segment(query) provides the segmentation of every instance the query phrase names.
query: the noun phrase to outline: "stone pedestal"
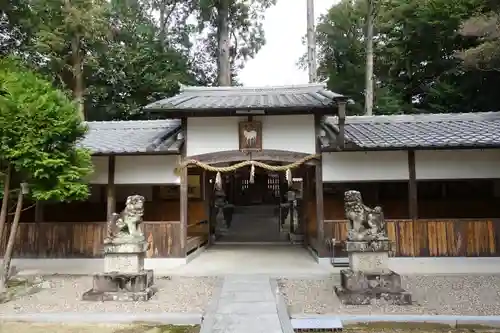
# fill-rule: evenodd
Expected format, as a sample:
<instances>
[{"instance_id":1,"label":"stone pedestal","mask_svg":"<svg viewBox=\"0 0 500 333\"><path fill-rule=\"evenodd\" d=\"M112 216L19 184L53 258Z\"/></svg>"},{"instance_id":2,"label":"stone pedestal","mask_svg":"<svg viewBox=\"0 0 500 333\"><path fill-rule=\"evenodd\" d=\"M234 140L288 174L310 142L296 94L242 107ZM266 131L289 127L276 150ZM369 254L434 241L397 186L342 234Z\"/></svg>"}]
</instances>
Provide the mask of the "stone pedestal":
<instances>
[{"instance_id":1,"label":"stone pedestal","mask_svg":"<svg viewBox=\"0 0 500 333\"><path fill-rule=\"evenodd\" d=\"M106 244L104 247L104 272L138 273L142 271L144 267L144 260L147 249L147 243L132 243L130 244L125 243L121 244Z\"/></svg>"},{"instance_id":2,"label":"stone pedestal","mask_svg":"<svg viewBox=\"0 0 500 333\"><path fill-rule=\"evenodd\" d=\"M400 305L408 305L412 303L411 294L405 291L401 286L401 279L400 275L390 270L388 266L388 254L391 248L390 240L379 240L377 241L350 241L346 242L346 248L349 258L349 269L341 270L341 286L335 289L337 295L344 304L353 305L366 305L371 304L373 300L379 299L384 300L391 304Z\"/></svg>"},{"instance_id":3,"label":"stone pedestal","mask_svg":"<svg viewBox=\"0 0 500 333\"><path fill-rule=\"evenodd\" d=\"M144 270L144 257L149 245L145 242L139 243L113 243L105 244L104 249L104 273L95 274L93 277L93 288L83 294L83 300L90 301L148 301L154 293L153 287L154 281L153 270Z\"/></svg>"}]
</instances>

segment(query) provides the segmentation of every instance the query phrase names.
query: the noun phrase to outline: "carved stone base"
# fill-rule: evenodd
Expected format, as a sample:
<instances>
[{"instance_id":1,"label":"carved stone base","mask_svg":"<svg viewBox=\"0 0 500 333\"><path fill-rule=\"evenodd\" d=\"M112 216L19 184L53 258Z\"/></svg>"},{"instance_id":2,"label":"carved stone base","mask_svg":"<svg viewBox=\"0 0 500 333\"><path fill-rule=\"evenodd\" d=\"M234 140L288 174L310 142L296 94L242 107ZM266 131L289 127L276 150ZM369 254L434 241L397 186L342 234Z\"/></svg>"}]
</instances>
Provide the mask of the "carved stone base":
<instances>
[{"instance_id":1,"label":"carved stone base","mask_svg":"<svg viewBox=\"0 0 500 333\"><path fill-rule=\"evenodd\" d=\"M82 299L85 301L98 301L102 302L107 301L130 302L134 302L147 301L154 295L154 291L152 288L148 288L141 292L103 292L95 291L91 290L84 293Z\"/></svg>"},{"instance_id":2,"label":"carved stone base","mask_svg":"<svg viewBox=\"0 0 500 333\"><path fill-rule=\"evenodd\" d=\"M358 271L367 273L382 274L387 274L390 272L389 267L389 259L388 252L348 252L349 266L353 271L358 272Z\"/></svg>"},{"instance_id":3,"label":"carved stone base","mask_svg":"<svg viewBox=\"0 0 500 333\"><path fill-rule=\"evenodd\" d=\"M82 295L83 300L90 301L148 301L154 293L153 287L154 277L153 270L144 270L139 273L122 273L120 272L104 273L95 274L93 278L93 288Z\"/></svg>"},{"instance_id":4,"label":"carved stone base","mask_svg":"<svg viewBox=\"0 0 500 333\"><path fill-rule=\"evenodd\" d=\"M369 305L378 300L379 301L381 300L389 304L396 305L411 305L412 303L411 294L407 292L390 293L388 292L378 292L377 290L363 291L352 291L346 290L341 287L335 287L335 291L337 295L343 304L348 305Z\"/></svg>"},{"instance_id":5,"label":"carved stone base","mask_svg":"<svg viewBox=\"0 0 500 333\"><path fill-rule=\"evenodd\" d=\"M411 294L405 291L401 286L401 279L400 275L392 271L382 274L372 273L368 273L360 271L355 271L351 269L341 270L341 287L336 287L335 291L342 303L349 305L362 305L371 304L372 300L382 299L390 304L401 305L408 305L412 303Z\"/></svg>"},{"instance_id":6,"label":"carved stone base","mask_svg":"<svg viewBox=\"0 0 500 333\"><path fill-rule=\"evenodd\" d=\"M345 244L349 259L349 267L354 271L361 271L367 273L386 274L390 272L389 267L389 252L391 248L391 244L389 240L375 240L373 241L347 241Z\"/></svg>"},{"instance_id":7,"label":"carved stone base","mask_svg":"<svg viewBox=\"0 0 500 333\"><path fill-rule=\"evenodd\" d=\"M382 292L400 292L404 291L401 286L401 276L393 271L390 271L386 274L381 274L367 273L359 271L354 271L351 269L346 269L340 271L341 279L341 285L344 289L352 291L360 291L372 289L376 289Z\"/></svg>"},{"instance_id":8,"label":"carved stone base","mask_svg":"<svg viewBox=\"0 0 500 333\"><path fill-rule=\"evenodd\" d=\"M133 273L138 274L144 270L144 264L145 252L148 248L148 243L144 242L137 243L115 243L105 244L104 249L104 271L107 272Z\"/></svg>"}]
</instances>

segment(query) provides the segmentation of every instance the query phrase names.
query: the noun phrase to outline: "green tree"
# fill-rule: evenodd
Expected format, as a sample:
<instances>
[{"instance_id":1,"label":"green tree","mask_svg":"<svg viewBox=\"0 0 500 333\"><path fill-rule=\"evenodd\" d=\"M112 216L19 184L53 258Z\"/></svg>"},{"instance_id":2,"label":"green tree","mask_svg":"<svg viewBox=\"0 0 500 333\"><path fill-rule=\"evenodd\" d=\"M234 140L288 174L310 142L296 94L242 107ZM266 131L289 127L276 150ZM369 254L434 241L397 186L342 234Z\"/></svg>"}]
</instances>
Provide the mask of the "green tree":
<instances>
[{"instance_id":1,"label":"green tree","mask_svg":"<svg viewBox=\"0 0 500 333\"><path fill-rule=\"evenodd\" d=\"M29 5L30 11L26 18L34 33L30 43L32 47L30 55L35 66L40 68L53 77L59 82L61 87L71 90L78 107L78 112L81 118L85 119L84 101L86 88L84 73L84 66L98 68L94 61L96 50L103 44L110 34L107 12L109 3L105 0L26 0Z\"/></svg>"},{"instance_id":2,"label":"green tree","mask_svg":"<svg viewBox=\"0 0 500 333\"><path fill-rule=\"evenodd\" d=\"M484 3L479 0L460 0L452 2L445 0L386 0L381 2L374 31L374 88L375 92L374 113L379 114L435 112L468 112L492 110L497 108L492 87L497 86L500 82L497 75L484 71L464 68L461 60L456 56L456 52L477 45L476 37L463 36L458 33L461 23L477 13L484 12ZM365 38L363 22L366 15L366 4L364 0L350 1L345 0L333 7L326 16L322 18L318 30L320 73L328 82L331 89L350 96L356 103L349 108L351 112L361 114L364 106L362 99L365 86L363 79L365 72L365 50L362 42Z\"/></svg>"},{"instance_id":3,"label":"green tree","mask_svg":"<svg viewBox=\"0 0 500 333\"><path fill-rule=\"evenodd\" d=\"M2 56L19 51L28 39L32 32L29 25L24 22L29 12L29 7L25 0L0 0L0 56Z\"/></svg>"},{"instance_id":4,"label":"green tree","mask_svg":"<svg viewBox=\"0 0 500 333\"><path fill-rule=\"evenodd\" d=\"M262 24L265 10L276 4L276 0L257 0L253 1L245 0L199 0L197 7L200 30L207 34L208 41L200 44L205 49L201 52L205 52L213 58L213 63L217 63L218 84L222 86L227 86L233 83L234 74L237 70L241 69L247 59L255 56L255 55L265 43L265 39Z\"/></svg>"},{"instance_id":5,"label":"green tree","mask_svg":"<svg viewBox=\"0 0 500 333\"><path fill-rule=\"evenodd\" d=\"M86 132L86 128L77 114L75 104L62 92L54 88L52 84L26 68L16 60L5 58L0 61L0 128L0 161L8 167L3 179L4 187L0 225L0 239L4 229L9 195L12 191L17 197L17 205L4 257L4 267L0 282L0 291L5 289L16 234L25 195L34 200L53 200L62 201L82 199L88 197L88 186L83 179L92 171L90 155L88 151L78 148L77 144ZM29 193L21 188L27 188L23 184L29 186Z\"/></svg>"},{"instance_id":6,"label":"green tree","mask_svg":"<svg viewBox=\"0 0 500 333\"><path fill-rule=\"evenodd\" d=\"M329 89L349 96L355 103L347 106L349 114L363 114L365 109L365 87L366 79L365 75L366 61L365 32L367 11L366 2L355 2L348 0L344 0L331 8L326 15L322 16L317 27L318 58L319 64L318 72L320 79L326 80ZM390 114L400 112L401 108L401 98L382 82L376 70L374 76L374 114L386 113ZM379 42L378 29L375 25L374 34L374 53L378 55L383 46ZM377 68L377 62L380 58L375 56L375 68Z\"/></svg>"},{"instance_id":7,"label":"green tree","mask_svg":"<svg viewBox=\"0 0 500 333\"><path fill-rule=\"evenodd\" d=\"M445 99L439 98L441 93L448 98L455 96L463 95L462 85L465 78L459 60L454 56L457 49L464 48L471 44L471 40L458 35L458 30L462 21L477 11L481 4L480 0L459 0L451 2L444 0L411 1L403 0L391 0L384 3L384 8L381 12L380 23L380 38L385 47L379 55L381 58L379 74L386 75L385 81L392 90L400 92L405 108L405 113L420 112L431 112L437 101L450 112L452 110L456 112L467 110L459 105L451 105Z\"/></svg>"},{"instance_id":8,"label":"green tree","mask_svg":"<svg viewBox=\"0 0 500 333\"><path fill-rule=\"evenodd\" d=\"M348 106L348 112L356 114L362 114L364 107L364 96L363 92L364 80L364 75L365 49L363 43L364 36L363 29L363 13L361 7L349 0L344 0L330 8L327 14L321 17L317 29L318 63L319 79L328 80L327 84L329 89L346 95L353 99L355 103Z\"/></svg>"},{"instance_id":9,"label":"green tree","mask_svg":"<svg viewBox=\"0 0 500 333\"><path fill-rule=\"evenodd\" d=\"M465 66L469 69L475 70L476 69L489 71L491 70L500 71L500 2L491 0L485 2L483 12L465 21L461 28L461 33L465 36L470 36L478 38L479 43L465 50L460 50L460 56L464 61Z\"/></svg>"},{"instance_id":10,"label":"green tree","mask_svg":"<svg viewBox=\"0 0 500 333\"><path fill-rule=\"evenodd\" d=\"M117 1L112 1L109 15L113 33L106 43L105 52L99 52L95 58L98 70L88 67L85 73L88 88L86 104L89 119L94 120L119 119L129 119L143 116L140 112L140 107L157 100L176 94L179 88L178 83L191 84L197 83L198 74L195 69L196 65L191 62L188 56L188 51L185 46L172 41L166 42L158 39L159 29L155 24L154 20L148 13L150 8L148 4L137 1Z\"/></svg>"}]
</instances>

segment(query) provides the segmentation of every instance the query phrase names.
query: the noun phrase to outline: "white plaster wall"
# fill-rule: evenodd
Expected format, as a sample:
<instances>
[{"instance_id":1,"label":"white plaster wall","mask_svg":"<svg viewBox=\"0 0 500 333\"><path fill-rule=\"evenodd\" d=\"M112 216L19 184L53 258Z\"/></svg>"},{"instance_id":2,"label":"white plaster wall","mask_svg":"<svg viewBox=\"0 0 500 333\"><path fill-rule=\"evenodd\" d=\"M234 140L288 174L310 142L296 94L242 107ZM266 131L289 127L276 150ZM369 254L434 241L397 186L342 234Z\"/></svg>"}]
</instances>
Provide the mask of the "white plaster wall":
<instances>
[{"instance_id":1,"label":"white plaster wall","mask_svg":"<svg viewBox=\"0 0 500 333\"><path fill-rule=\"evenodd\" d=\"M131 195L141 195L145 197L146 201L153 201L153 185L131 184L133 185L117 185L115 189L115 193L117 202L125 202L127 197ZM94 202L106 202L106 185L94 184L89 187L90 194L87 201Z\"/></svg>"},{"instance_id":2,"label":"white plaster wall","mask_svg":"<svg viewBox=\"0 0 500 333\"><path fill-rule=\"evenodd\" d=\"M89 178L89 182L92 184L107 184L108 180L108 157L106 156L92 156L92 161L94 170L92 174L91 174Z\"/></svg>"},{"instance_id":3,"label":"white plaster wall","mask_svg":"<svg viewBox=\"0 0 500 333\"><path fill-rule=\"evenodd\" d=\"M199 118L188 118L187 123L187 149L186 154L189 156L207 153L239 149L238 134L238 124L240 117L201 117Z\"/></svg>"},{"instance_id":4,"label":"white plaster wall","mask_svg":"<svg viewBox=\"0 0 500 333\"><path fill-rule=\"evenodd\" d=\"M116 159L115 180L115 184L173 184L178 183L178 178L174 172L179 160L178 155L157 155L147 156L141 155L139 156L117 156Z\"/></svg>"},{"instance_id":5,"label":"white plaster wall","mask_svg":"<svg viewBox=\"0 0 500 333\"><path fill-rule=\"evenodd\" d=\"M322 157L323 181L326 182L374 181L397 180L408 180L409 178L407 151L377 151L375 152L346 152L324 153Z\"/></svg>"},{"instance_id":6,"label":"white plaster wall","mask_svg":"<svg viewBox=\"0 0 500 333\"><path fill-rule=\"evenodd\" d=\"M416 178L420 180L443 179L469 179L492 178L500 178L500 149L486 150L441 150L415 151L416 173Z\"/></svg>"},{"instance_id":7,"label":"white plaster wall","mask_svg":"<svg viewBox=\"0 0 500 333\"><path fill-rule=\"evenodd\" d=\"M116 202L125 202L127 197L131 195L142 195L146 201L152 201L153 197L153 185L117 185L116 188Z\"/></svg>"},{"instance_id":8,"label":"white plaster wall","mask_svg":"<svg viewBox=\"0 0 500 333\"><path fill-rule=\"evenodd\" d=\"M174 170L178 163L178 155L154 155L150 156L140 155L138 156L117 156L115 163L115 184L178 184L178 177L175 175ZM90 177L90 184L107 184L108 176L108 157L96 156L92 158L94 166L94 172Z\"/></svg>"},{"instance_id":9,"label":"white plaster wall","mask_svg":"<svg viewBox=\"0 0 500 333\"><path fill-rule=\"evenodd\" d=\"M267 149L314 153L315 151L314 128L314 115L288 115L286 116L258 116L253 118L262 122L262 141L263 149ZM203 117L201 118L188 118L187 125L187 156L239 149L238 128L238 123L247 119L246 117Z\"/></svg>"},{"instance_id":10,"label":"white plaster wall","mask_svg":"<svg viewBox=\"0 0 500 333\"><path fill-rule=\"evenodd\" d=\"M277 150L292 151L306 153L315 153L315 140L314 115L294 115L292 116L268 116L258 117L260 121L262 121L263 132L262 137L263 148Z\"/></svg>"}]
</instances>

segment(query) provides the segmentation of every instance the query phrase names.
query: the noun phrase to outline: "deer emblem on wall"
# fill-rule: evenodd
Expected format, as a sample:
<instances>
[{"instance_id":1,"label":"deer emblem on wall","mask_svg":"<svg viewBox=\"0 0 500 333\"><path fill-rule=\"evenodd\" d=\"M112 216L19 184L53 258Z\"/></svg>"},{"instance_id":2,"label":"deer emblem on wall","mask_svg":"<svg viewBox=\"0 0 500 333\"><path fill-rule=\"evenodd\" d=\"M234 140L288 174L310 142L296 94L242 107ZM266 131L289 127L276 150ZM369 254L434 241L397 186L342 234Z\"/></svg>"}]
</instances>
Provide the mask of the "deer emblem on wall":
<instances>
[{"instance_id":1,"label":"deer emblem on wall","mask_svg":"<svg viewBox=\"0 0 500 333\"><path fill-rule=\"evenodd\" d=\"M246 145L250 147L256 144L257 136L257 132L254 130L249 130L251 131L244 130L244 132L243 133L246 141Z\"/></svg>"},{"instance_id":2,"label":"deer emblem on wall","mask_svg":"<svg viewBox=\"0 0 500 333\"><path fill-rule=\"evenodd\" d=\"M256 151L260 151L262 148L262 127L261 122L257 121L247 121L245 122L240 122L239 127L239 138L240 150L245 151L251 150Z\"/></svg>"}]
</instances>

